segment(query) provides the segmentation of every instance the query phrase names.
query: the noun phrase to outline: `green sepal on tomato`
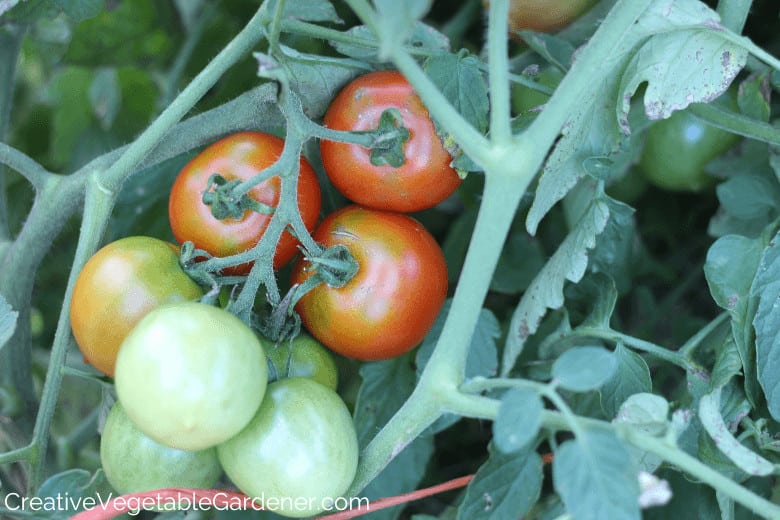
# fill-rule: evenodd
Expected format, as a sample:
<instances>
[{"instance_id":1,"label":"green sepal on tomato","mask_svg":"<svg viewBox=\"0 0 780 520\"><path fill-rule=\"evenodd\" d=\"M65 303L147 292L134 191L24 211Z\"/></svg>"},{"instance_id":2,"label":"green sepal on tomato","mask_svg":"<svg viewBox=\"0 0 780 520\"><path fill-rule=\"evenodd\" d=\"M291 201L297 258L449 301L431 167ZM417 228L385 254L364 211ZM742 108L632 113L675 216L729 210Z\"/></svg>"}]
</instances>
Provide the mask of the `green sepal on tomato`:
<instances>
[{"instance_id":1,"label":"green sepal on tomato","mask_svg":"<svg viewBox=\"0 0 780 520\"><path fill-rule=\"evenodd\" d=\"M232 256L250 249L261 240L273 215L247 209L240 218L217 219L212 213L211 207L203 203L202 199L210 177L217 172L227 181L247 181L275 163L282 154L284 143L282 139L267 133L247 131L230 135L210 145L185 165L175 180L169 200L169 218L173 233L179 243L190 241L198 248L218 257ZM297 202L301 217L307 229L312 230L318 221L321 205L321 192L315 173L305 158L301 157L297 188ZM252 199L271 208L277 208L281 193L281 177L274 176L254 187L246 194ZM276 248L273 265L276 270L289 262L297 252L298 241L286 230L281 236ZM226 274L240 275L249 273L252 263L246 263L225 270Z\"/></svg>"},{"instance_id":2,"label":"green sepal on tomato","mask_svg":"<svg viewBox=\"0 0 780 520\"><path fill-rule=\"evenodd\" d=\"M372 162L372 150L359 145L326 140L322 140L320 146L324 169L336 188L349 199L364 206L391 211L411 212L433 207L451 195L461 183L460 177L450 165L452 158L444 147L426 108L407 80L398 71L377 71L359 77L347 85L332 101L324 117L324 125L335 130L362 132L375 130L386 110L397 109L400 113L403 127L409 131L409 138L403 145L404 162L399 167L389 164L377 165Z\"/></svg>"},{"instance_id":3,"label":"green sepal on tomato","mask_svg":"<svg viewBox=\"0 0 780 520\"><path fill-rule=\"evenodd\" d=\"M335 392L307 378L288 378L270 384L264 400L252 421L238 434L219 446L217 450L220 462L227 475L240 490L249 496L264 498L264 506L276 513L292 517L309 517L329 507L327 501L337 498L346 492L356 473L359 451L356 431L347 407Z\"/></svg>"},{"instance_id":4,"label":"green sepal on tomato","mask_svg":"<svg viewBox=\"0 0 780 520\"><path fill-rule=\"evenodd\" d=\"M201 303L186 302L159 307L143 318L123 342L117 361L115 383L119 400L130 419L145 434L164 445L184 450L200 450L219 444L236 434L251 420L261 403L267 384L267 362L262 346L253 331L230 312Z\"/></svg>"},{"instance_id":5,"label":"green sepal on tomato","mask_svg":"<svg viewBox=\"0 0 780 520\"><path fill-rule=\"evenodd\" d=\"M329 351L317 340L306 334L301 334L289 341L284 341L278 344L266 338L259 338L269 360L269 379L279 379L299 377L309 378L335 391L338 385L338 369Z\"/></svg>"},{"instance_id":6,"label":"green sepal on tomato","mask_svg":"<svg viewBox=\"0 0 780 520\"><path fill-rule=\"evenodd\" d=\"M640 167L646 179L652 184L660 188L672 191L699 191L714 183L716 179L705 172L706 164L732 147L740 140L740 136L712 126L697 117L687 109L673 112L669 118L656 122L648 129L640 161ZM733 109L737 109L736 101L728 94L719 99Z\"/></svg>"},{"instance_id":7,"label":"green sepal on tomato","mask_svg":"<svg viewBox=\"0 0 780 520\"><path fill-rule=\"evenodd\" d=\"M117 354L123 341L133 328L147 313L164 304L198 299L203 295L202 290L180 267L177 246L154 238L137 236L120 239L107 245L95 253L84 266L75 283L71 300L70 317L73 333L77 343L86 360L100 371L109 376L114 375Z\"/></svg>"},{"instance_id":8,"label":"green sepal on tomato","mask_svg":"<svg viewBox=\"0 0 780 520\"><path fill-rule=\"evenodd\" d=\"M215 484L222 472L215 447L197 451L185 451L162 445L141 432L132 422L122 408L121 404L116 403L109 412L102 431L100 445L100 455L102 467L108 481L117 492L124 494L166 488L209 488Z\"/></svg>"},{"instance_id":9,"label":"green sepal on tomato","mask_svg":"<svg viewBox=\"0 0 780 520\"><path fill-rule=\"evenodd\" d=\"M344 286L336 287L321 283L300 299L295 307L306 329L329 349L348 357L361 360L382 360L401 355L420 343L433 324L446 298L448 287L447 266L441 249L435 240L419 222L406 215L354 206L348 206L326 217L313 234L315 240L327 248L339 245L346 247L358 265L357 273ZM292 284L301 284L316 272L316 266L303 258L293 267Z\"/></svg>"}]
</instances>

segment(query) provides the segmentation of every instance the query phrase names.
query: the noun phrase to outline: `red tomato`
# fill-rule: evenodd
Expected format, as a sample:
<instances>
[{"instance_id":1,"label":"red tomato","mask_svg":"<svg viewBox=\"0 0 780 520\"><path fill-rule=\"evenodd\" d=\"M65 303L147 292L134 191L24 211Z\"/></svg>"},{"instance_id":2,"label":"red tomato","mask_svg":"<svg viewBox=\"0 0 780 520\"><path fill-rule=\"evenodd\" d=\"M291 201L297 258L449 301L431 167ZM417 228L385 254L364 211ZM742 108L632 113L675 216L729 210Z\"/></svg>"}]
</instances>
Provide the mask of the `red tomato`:
<instances>
[{"instance_id":1,"label":"red tomato","mask_svg":"<svg viewBox=\"0 0 780 520\"><path fill-rule=\"evenodd\" d=\"M452 158L444 148L424 105L405 78L398 71L380 71L361 76L346 86L332 102L324 117L324 124L331 129L350 131L365 131L377 128L382 112L395 107L400 111L404 127L410 131L410 138L404 145L404 163L398 168L389 165L375 166L370 161L370 150L358 145L322 140L321 151L324 167L333 184L349 199L365 206L393 211L410 212L432 207L451 195L462 182L450 164Z\"/></svg>"},{"instance_id":2,"label":"red tomato","mask_svg":"<svg viewBox=\"0 0 780 520\"><path fill-rule=\"evenodd\" d=\"M338 288L320 284L304 296L296 307L306 328L325 345L337 353L360 360L381 360L401 355L420 343L434 322L444 302L447 292L447 270L443 253L435 240L419 222L405 215L350 206L328 216L315 231L313 238L326 247L342 244L347 247L359 266L357 273L345 286ZM313 273L312 265L301 259L293 270L292 283L301 283Z\"/></svg>"},{"instance_id":3,"label":"red tomato","mask_svg":"<svg viewBox=\"0 0 780 520\"><path fill-rule=\"evenodd\" d=\"M219 173L227 180L247 180L274 163L282 153L284 141L272 135L258 132L242 132L228 136L206 148L186 165L179 174L173 186L169 201L169 218L174 235L179 242L192 241L196 247L220 257L238 254L255 246L263 236L272 216L247 210L241 218L218 220L211 214L211 208L201 201L211 174ZM317 221L321 205L320 190L316 175L307 161L301 157L298 185L298 205L304 223L309 230L313 229ZM254 200L275 208L279 201L281 189L281 177L275 176L251 189L249 194ZM274 259L274 269L278 268L289 262L296 253L298 242L286 230L279 241ZM247 274L252 267L249 263L227 270L228 274Z\"/></svg>"}]
</instances>

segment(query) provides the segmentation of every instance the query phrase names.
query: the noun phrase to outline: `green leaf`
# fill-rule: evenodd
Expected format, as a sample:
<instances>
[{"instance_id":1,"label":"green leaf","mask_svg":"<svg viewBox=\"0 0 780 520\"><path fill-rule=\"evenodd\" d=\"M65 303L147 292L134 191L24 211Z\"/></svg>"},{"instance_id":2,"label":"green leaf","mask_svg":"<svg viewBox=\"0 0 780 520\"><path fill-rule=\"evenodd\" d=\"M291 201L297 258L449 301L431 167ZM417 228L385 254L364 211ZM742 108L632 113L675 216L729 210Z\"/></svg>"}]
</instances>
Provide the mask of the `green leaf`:
<instances>
[{"instance_id":1,"label":"green leaf","mask_svg":"<svg viewBox=\"0 0 780 520\"><path fill-rule=\"evenodd\" d=\"M612 418L616 416L622 404L632 395L645 392L650 392L652 388L652 382L649 369L644 359L638 354L624 347L622 343L617 343L614 353L617 366L615 372L602 386L600 391L601 403L602 408L607 417Z\"/></svg>"},{"instance_id":2,"label":"green leaf","mask_svg":"<svg viewBox=\"0 0 780 520\"><path fill-rule=\"evenodd\" d=\"M576 392L583 392L600 388L614 373L616 369L616 359L613 353L601 347L589 346L575 347L567 351L557 358L552 367L552 375L562 388Z\"/></svg>"},{"instance_id":3,"label":"green leaf","mask_svg":"<svg viewBox=\"0 0 780 520\"><path fill-rule=\"evenodd\" d=\"M324 22L343 23L332 4L329 0L308 0L304 2L289 1L285 3L283 13L283 18L289 18L312 22ZM277 0L269 0L266 5L267 12L271 15L276 11Z\"/></svg>"},{"instance_id":4,"label":"green leaf","mask_svg":"<svg viewBox=\"0 0 780 520\"><path fill-rule=\"evenodd\" d=\"M628 452L621 440L609 430L591 428L585 429L583 435L560 445L553 458L553 480L555 489L561 497L569 513L578 520L600 520L610 518L630 520L641 519L638 502L639 490L636 471L632 463Z\"/></svg>"},{"instance_id":5,"label":"green leaf","mask_svg":"<svg viewBox=\"0 0 780 520\"><path fill-rule=\"evenodd\" d=\"M537 275L524 294L512 317L503 356L501 373L506 376L512 369L528 337L536 331L542 318L548 309L559 309L564 303L563 288L566 281L578 282L583 276L588 264L587 250L595 246L596 238L604 229L609 218L608 206L602 199L595 199L578 223Z\"/></svg>"},{"instance_id":6,"label":"green leaf","mask_svg":"<svg viewBox=\"0 0 780 520\"><path fill-rule=\"evenodd\" d=\"M686 108L691 103L712 101L724 93L746 62L748 53L745 49L726 40L723 31L716 30L719 25L716 12L710 11L693 23L696 27L655 35L645 42L627 66L620 87L623 103L618 110L618 119L624 121L630 107L629 100L639 85L646 82L647 86L644 95L645 112L651 120L668 118L672 112Z\"/></svg>"},{"instance_id":7,"label":"green leaf","mask_svg":"<svg viewBox=\"0 0 780 520\"><path fill-rule=\"evenodd\" d=\"M98 470L94 475L83 469L70 469L49 477L40 487L35 495L45 502L51 501L56 504L58 500L63 501L66 496L70 504L77 504L81 507L55 508L46 511L46 518L50 520L70 518L74 512L86 509L86 506L93 507L100 504L96 496L107 491L108 485L102 470Z\"/></svg>"},{"instance_id":8,"label":"green leaf","mask_svg":"<svg viewBox=\"0 0 780 520\"><path fill-rule=\"evenodd\" d=\"M458 520L477 520L481 519L500 520L514 520L525 515L539 498L541 491L543 472L541 457L530 448L513 454L501 454L492 444L488 446L490 455L488 459L479 469L467 488L463 501L458 510Z\"/></svg>"},{"instance_id":9,"label":"green leaf","mask_svg":"<svg viewBox=\"0 0 780 520\"><path fill-rule=\"evenodd\" d=\"M760 263L763 249L768 241L764 238L752 239L736 235L727 235L714 242L708 251L704 271L712 297L719 306L730 313L732 334L741 362L744 378L745 392L755 407L761 392L759 385L754 342L754 331L752 323L756 310L757 298L751 294L751 287Z\"/></svg>"},{"instance_id":10,"label":"green leaf","mask_svg":"<svg viewBox=\"0 0 780 520\"><path fill-rule=\"evenodd\" d=\"M0 351L2 348L12 336L15 330L19 313L13 309L4 297L5 296L0 295Z\"/></svg>"},{"instance_id":11,"label":"green leaf","mask_svg":"<svg viewBox=\"0 0 780 520\"><path fill-rule=\"evenodd\" d=\"M770 98L771 94L770 75L767 70L754 73L746 80L741 83L738 90L737 102L741 113L759 121L769 122L771 114Z\"/></svg>"},{"instance_id":12,"label":"green leaf","mask_svg":"<svg viewBox=\"0 0 780 520\"><path fill-rule=\"evenodd\" d=\"M378 54L378 40L368 27L362 25L353 27L346 31L347 35L365 40L372 43L364 45L342 42L331 41L330 43L336 51L346 56L360 60L375 62L379 61ZM431 54L448 52L450 48L449 39L444 35L432 27L421 22L416 22L410 35L408 45L413 48L425 51Z\"/></svg>"},{"instance_id":13,"label":"green leaf","mask_svg":"<svg viewBox=\"0 0 780 520\"><path fill-rule=\"evenodd\" d=\"M619 411L613 422L619 425L627 425L644 433L655 436L661 436L666 432L669 425L668 420L669 404L663 397L648 393L639 393L629 396L621 405ZM630 445L629 450L632 459L639 468L648 472L654 472L664 460L655 454ZM677 428L681 431L687 427L686 417L677 416Z\"/></svg>"},{"instance_id":14,"label":"green leaf","mask_svg":"<svg viewBox=\"0 0 780 520\"><path fill-rule=\"evenodd\" d=\"M465 51L457 53L442 53L434 55L427 59L424 65L425 72L445 97L461 115L468 122L478 131L483 133L487 130L489 105L487 85L480 67L481 63L479 59Z\"/></svg>"},{"instance_id":15,"label":"green leaf","mask_svg":"<svg viewBox=\"0 0 780 520\"><path fill-rule=\"evenodd\" d=\"M780 315L777 311L777 303L780 298L780 235L775 235L769 246L764 250L756 276L751 289L751 295L758 297L758 306L753 321L756 337L756 360L758 371L758 378L765 395L770 413L775 420L780 420L780 372L777 368L780 364Z\"/></svg>"},{"instance_id":16,"label":"green leaf","mask_svg":"<svg viewBox=\"0 0 780 520\"><path fill-rule=\"evenodd\" d=\"M716 353L716 358L711 375L711 388L717 388L723 386L730 381L732 377L739 375L742 369L742 364L738 350L732 333L730 334L718 349Z\"/></svg>"},{"instance_id":17,"label":"green leaf","mask_svg":"<svg viewBox=\"0 0 780 520\"><path fill-rule=\"evenodd\" d=\"M580 327L598 328L609 329L611 317L614 312L618 296L614 281L607 274L597 273L584 278L576 287L578 293L584 293L584 299L593 304L591 311L587 318L581 323Z\"/></svg>"},{"instance_id":18,"label":"green leaf","mask_svg":"<svg viewBox=\"0 0 780 520\"><path fill-rule=\"evenodd\" d=\"M552 64L560 70L565 71L569 69L575 49L571 43L555 35L530 31L516 31L527 45L548 62Z\"/></svg>"},{"instance_id":19,"label":"green leaf","mask_svg":"<svg viewBox=\"0 0 780 520\"><path fill-rule=\"evenodd\" d=\"M596 246L589 256L589 270L595 273L608 273L613 280L618 292L623 295L632 288L633 278L638 261L636 249L637 237L637 229L633 208L614 199L606 197L610 216L607 225L598 238Z\"/></svg>"},{"instance_id":20,"label":"green leaf","mask_svg":"<svg viewBox=\"0 0 780 520\"><path fill-rule=\"evenodd\" d=\"M537 393L529 389L521 388L514 388L505 393L501 400L498 414L493 424L493 438L496 448L503 453L511 453L519 451L530 443L536 436L541 425L541 418L544 407L542 400Z\"/></svg>"},{"instance_id":21,"label":"green leaf","mask_svg":"<svg viewBox=\"0 0 780 520\"><path fill-rule=\"evenodd\" d=\"M360 375L363 381L359 391L354 413L354 420L360 445L364 447L395 413L412 393L417 379L413 364L414 354L410 353L381 362L365 363L360 370ZM361 494L372 499L404 493L414 490L424 474L426 465L433 451L433 438L428 435L422 435L399 452L397 456ZM399 506L380 512L374 513L377 519L395 518L400 511Z\"/></svg>"},{"instance_id":22,"label":"green leaf","mask_svg":"<svg viewBox=\"0 0 780 520\"><path fill-rule=\"evenodd\" d=\"M725 455L737 466L748 474L763 476L772 474L774 470L774 465L756 453L745 447L730 433L723 420L720 410L721 388L717 388L713 392L702 397L699 404L699 418L703 426L719 450Z\"/></svg>"},{"instance_id":23,"label":"green leaf","mask_svg":"<svg viewBox=\"0 0 780 520\"><path fill-rule=\"evenodd\" d=\"M122 100L118 77L116 69L110 68L101 68L96 71L89 89L89 99L94 113L104 130L111 128L118 113Z\"/></svg>"},{"instance_id":24,"label":"green leaf","mask_svg":"<svg viewBox=\"0 0 780 520\"><path fill-rule=\"evenodd\" d=\"M281 62L289 75L291 85L300 98L305 111L308 116L318 118L324 113L330 102L344 85L356 76L370 71L367 65L358 61L349 59L327 57L311 54L301 53L289 47L281 46L284 53L284 57Z\"/></svg>"},{"instance_id":25,"label":"green leaf","mask_svg":"<svg viewBox=\"0 0 780 520\"><path fill-rule=\"evenodd\" d=\"M763 222L769 222L780 207L780 187L775 179L756 175L739 175L731 178L717 186L716 190L722 207L726 211L732 216L742 220L759 219Z\"/></svg>"},{"instance_id":26,"label":"green leaf","mask_svg":"<svg viewBox=\"0 0 780 520\"><path fill-rule=\"evenodd\" d=\"M543 249L539 241L529 236L524 229L519 229L510 234L505 244L497 266L491 281L490 290L504 294L517 294L527 289L537 272L544 266L545 258Z\"/></svg>"}]
</instances>

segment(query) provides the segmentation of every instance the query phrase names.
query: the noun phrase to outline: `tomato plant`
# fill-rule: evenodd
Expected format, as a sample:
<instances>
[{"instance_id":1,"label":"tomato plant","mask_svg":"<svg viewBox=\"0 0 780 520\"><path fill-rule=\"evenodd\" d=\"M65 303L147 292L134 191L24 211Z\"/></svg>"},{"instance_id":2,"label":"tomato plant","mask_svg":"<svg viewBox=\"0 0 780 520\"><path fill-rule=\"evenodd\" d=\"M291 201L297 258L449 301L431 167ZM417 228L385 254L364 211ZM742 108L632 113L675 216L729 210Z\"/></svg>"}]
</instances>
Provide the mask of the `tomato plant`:
<instances>
[{"instance_id":1,"label":"tomato plant","mask_svg":"<svg viewBox=\"0 0 780 520\"><path fill-rule=\"evenodd\" d=\"M658 187L674 191L699 191L715 182L715 178L704 172L707 163L733 146L740 140L740 136L712 126L708 124L687 110L674 112L668 119L656 122L647 132L645 145L642 153L640 166L647 180Z\"/></svg>"},{"instance_id":2,"label":"tomato plant","mask_svg":"<svg viewBox=\"0 0 780 520\"><path fill-rule=\"evenodd\" d=\"M254 415L263 397L267 382L267 366L263 349L254 333L237 318L228 312L202 303L186 302L158 307L138 323L122 344L117 361L115 381L119 400L127 414L142 432L163 445L188 450L200 450L219 444L239 432Z\"/></svg>"},{"instance_id":3,"label":"tomato plant","mask_svg":"<svg viewBox=\"0 0 780 520\"><path fill-rule=\"evenodd\" d=\"M222 472L215 448L196 451L185 451L161 445L141 432L127 416L120 404L114 404L106 418L101 436L100 455L102 467L110 484L119 493L128 493L172 487L181 487L206 488L214 485Z\"/></svg>"},{"instance_id":4,"label":"tomato plant","mask_svg":"<svg viewBox=\"0 0 780 520\"><path fill-rule=\"evenodd\" d=\"M77 343L86 360L103 373L113 376L118 351L124 339L137 322L149 312L163 304L198 299L203 293L197 284L186 275L179 265L177 251L172 245L151 237L129 237L111 243L100 250L87 262L76 281L71 302L70 315L71 326Z\"/></svg>"},{"instance_id":5,"label":"tomato plant","mask_svg":"<svg viewBox=\"0 0 780 520\"><path fill-rule=\"evenodd\" d=\"M338 385L338 369L332 357L322 344L306 334L302 334L289 341L284 341L277 344L261 337L261 342L270 362L269 366L272 367L272 374L278 379L297 377L309 378L335 391Z\"/></svg>"},{"instance_id":6,"label":"tomato plant","mask_svg":"<svg viewBox=\"0 0 780 520\"><path fill-rule=\"evenodd\" d=\"M358 448L356 432L347 408L335 392L307 378L288 378L270 384L265 398L256 415L244 430L217 448L219 459L227 475L246 495L263 498L265 507L285 516L308 517L333 506L330 502L343 495L354 478L358 459Z\"/></svg>"},{"instance_id":7,"label":"tomato plant","mask_svg":"<svg viewBox=\"0 0 780 520\"><path fill-rule=\"evenodd\" d=\"M447 272L444 257L438 244L422 225L409 216L352 206L327 216L313 234L314 239L328 248L341 244L347 248L358 264L357 274L342 287L319 285L306 294L296 307L307 330L329 348L345 356L363 360L385 359L400 355L418 345L432 325L442 306L447 293ZM292 284L300 284L310 277L315 267L301 259L293 269Z\"/></svg>"},{"instance_id":8,"label":"tomato plant","mask_svg":"<svg viewBox=\"0 0 780 520\"><path fill-rule=\"evenodd\" d=\"M176 238L180 243L191 241L198 248L220 257L238 254L255 246L263 236L271 218L271 214L246 210L240 218L217 219L212 213L211 207L203 203L202 198L212 174L218 173L227 181L239 180L246 181L277 161L283 150L284 141L277 137L263 132L240 132L228 136L207 147L188 163L181 171L174 182L169 201L169 215L171 227ZM297 195L297 203L304 223L308 229L313 229L319 217L320 209L320 189L315 173L305 158L301 158ZM279 203L281 184L279 176L275 176L253 187L246 195L272 209ZM274 268L278 268L290 261L297 251L297 241L286 231L279 240L274 257ZM235 274L247 274L252 264L243 264L226 270Z\"/></svg>"},{"instance_id":9,"label":"tomato plant","mask_svg":"<svg viewBox=\"0 0 780 520\"><path fill-rule=\"evenodd\" d=\"M403 163L397 167L391 164L375 164L370 150L358 145L326 140L321 141L320 148L325 169L331 181L347 198L362 205L379 209L406 212L417 211L435 206L453 193L462 182L450 164L453 159L442 144L427 110L406 79L398 71L378 71L361 76L348 84L332 101L324 117L324 124L334 130L368 131L377 127L383 113L390 108L400 110L402 124L410 133L408 141L403 144Z\"/></svg>"}]
</instances>

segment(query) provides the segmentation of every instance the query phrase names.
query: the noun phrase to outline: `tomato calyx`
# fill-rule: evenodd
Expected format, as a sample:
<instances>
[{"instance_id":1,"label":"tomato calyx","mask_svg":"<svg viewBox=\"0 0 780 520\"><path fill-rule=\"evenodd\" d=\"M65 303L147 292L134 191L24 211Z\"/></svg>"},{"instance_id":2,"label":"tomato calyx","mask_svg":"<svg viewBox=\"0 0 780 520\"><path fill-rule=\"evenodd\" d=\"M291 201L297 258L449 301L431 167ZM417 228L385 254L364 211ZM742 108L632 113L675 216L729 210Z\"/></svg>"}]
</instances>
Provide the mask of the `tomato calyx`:
<instances>
[{"instance_id":1,"label":"tomato calyx","mask_svg":"<svg viewBox=\"0 0 780 520\"><path fill-rule=\"evenodd\" d=\"M397 168L403 165L405 161L404 147L411 135L409 131L403 124L401 113L397 108L389 108L382 113L376 129L353 133L371 136L370 150L370 163L375 166L383 166L387 165Z\"/></svg>"},{"instance_id":2,"label":"tomato calyx","mask_svg":"<svg viewBox=\"0 0 780 520\"><path fill-rule=\"evenodd\" d=\"M230 218L238 220L242 218L246 211L252 211L267 215L272 215L276 209L253 199L243 190L236 190L244 182L238 179L229 181L218 173L214 173L209 178L206 190L203 194L202 202L211 208L212 215L219 220Z\"/></svg>"},{"instance_id":3,"label":"tomato calyx","mask_svg":"<svg viewBox=\"0 0 780 520\"><path fill-rule=\"evenodd\" d=\"M305 258L316 271L314 278L318 278L317 283L322 282L331 287L338 288L345 286L355 275L359 269L359 265L352 255L347 247L341 244L337 244L324 250L320 255L314 256L309 255Z\"/></svg>"}]
</instances>

